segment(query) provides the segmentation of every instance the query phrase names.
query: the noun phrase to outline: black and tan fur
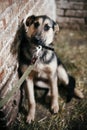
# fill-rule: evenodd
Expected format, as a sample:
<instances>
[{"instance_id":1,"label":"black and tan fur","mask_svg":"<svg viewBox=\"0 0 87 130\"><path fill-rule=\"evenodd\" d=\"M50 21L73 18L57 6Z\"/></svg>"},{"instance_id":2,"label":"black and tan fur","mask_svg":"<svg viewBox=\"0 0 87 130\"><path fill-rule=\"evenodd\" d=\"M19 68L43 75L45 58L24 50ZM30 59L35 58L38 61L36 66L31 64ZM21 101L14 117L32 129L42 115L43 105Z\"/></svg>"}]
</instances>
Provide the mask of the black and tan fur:
<instances>
[{"instance_id":1,"label":"black and tan fur","mask_svg":"<svg viewBox=\"0 0 87 130\"><path fill-rule=\"evenodd\" d=\"M49 88L49 91L47 95L51 97L51 109L53 112L54 113L58 113L59 109L58 98L58 82L60 81L66 85L68 92L68 101L70 101L74 94L81 98L83 98L83 94L76 89L75 86L75 80L72 76L68 75L66 71L61 62L54 51L53 50L53 39L56 31L60 31L59 30L58 24L46 16L37 16L31 15L33 16L29 16L22 25L22 29L20 39L21 37L21 41L18 47L19 65L19 70L21 71L21 75L24 73L27 68L31 63L33 59L34 58L38 59L36 60L34 69L31 71L30 75L26 78L26 82L27 86L26 89L28 97L28 103L29 111L27 117L27 122L30 123L34 120L35 116L35 108L36 104L35 103L34 90L34 86L36 86L44 88ZM48 49L45 47L49 47Z\"/></svg>"}]
</instances>

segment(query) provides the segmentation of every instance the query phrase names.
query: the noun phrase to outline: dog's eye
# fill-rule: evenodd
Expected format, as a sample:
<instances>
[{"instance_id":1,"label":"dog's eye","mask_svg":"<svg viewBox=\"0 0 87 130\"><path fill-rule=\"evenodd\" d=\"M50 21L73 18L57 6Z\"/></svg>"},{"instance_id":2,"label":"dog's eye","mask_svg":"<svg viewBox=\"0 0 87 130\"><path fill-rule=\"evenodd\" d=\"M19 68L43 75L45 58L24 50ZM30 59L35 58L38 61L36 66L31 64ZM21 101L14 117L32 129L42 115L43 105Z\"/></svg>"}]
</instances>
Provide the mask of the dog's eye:
<instances>
[{"instance_id":1,"label":"dog's eye","mask_svg":"<svg viewBox=\"0 0 87 130\"><path fill-rule=\"evenodd\" d=\"M40 22L35 22L34 25L35 28L38 28L40 24L38 23Z\"/></svg>"},{"instance_id":2,"label":"dog's eye","mask_svg":"<svg viewBox=\"0 0 87 130\"><path fill-rule=\"evenodd\" d=\"M45 24L44 29L46 31L48 31L50 28L51 27L47 24Z\"/></svg>"}]
</instances>

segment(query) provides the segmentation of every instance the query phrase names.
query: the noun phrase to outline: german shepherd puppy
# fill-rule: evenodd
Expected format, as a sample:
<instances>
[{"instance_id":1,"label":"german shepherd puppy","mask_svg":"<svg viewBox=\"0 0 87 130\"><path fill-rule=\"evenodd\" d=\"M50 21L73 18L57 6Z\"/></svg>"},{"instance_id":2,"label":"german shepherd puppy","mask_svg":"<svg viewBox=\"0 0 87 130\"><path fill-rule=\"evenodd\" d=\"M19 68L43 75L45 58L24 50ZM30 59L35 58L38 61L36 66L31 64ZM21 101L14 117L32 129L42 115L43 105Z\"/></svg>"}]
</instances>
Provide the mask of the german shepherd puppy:
<instances>
[{"instance_id":1,"label":"german shepherd puppy","mask_svg":"<svg viewBox=\"0 0 87 130\"><path fill-rule=\"evenodd\" d=\"M59 25L47 16L37 16L31 15L33 16L29 16L22 25L22 30L21 41L18 47L19 65L19 70L21 71L21 75L24 73L27 68L32 62L32 61L36 60L35 64L33 69L29 75L26 79L27 88L26 86L26 88L28 100L28 104L29 110L26 121L29 123L31 123L31 121L34 121L35 115L35 103L34 90L34 86L36 86L44 88L49 88L49 91L47 95L51 97L51 109L53 113L58 113L59 109L58 98L58 81L60 81L65 84L66 88L67 86L68 94L67 101L70 101L74 94L78 96L79 98L83 98L83 94L75 88L75 79L67 73L63 65L59 59L54 51L53 45L53 41L55 33L55 32L59 31Z\"/></svg>"}]
</instances>

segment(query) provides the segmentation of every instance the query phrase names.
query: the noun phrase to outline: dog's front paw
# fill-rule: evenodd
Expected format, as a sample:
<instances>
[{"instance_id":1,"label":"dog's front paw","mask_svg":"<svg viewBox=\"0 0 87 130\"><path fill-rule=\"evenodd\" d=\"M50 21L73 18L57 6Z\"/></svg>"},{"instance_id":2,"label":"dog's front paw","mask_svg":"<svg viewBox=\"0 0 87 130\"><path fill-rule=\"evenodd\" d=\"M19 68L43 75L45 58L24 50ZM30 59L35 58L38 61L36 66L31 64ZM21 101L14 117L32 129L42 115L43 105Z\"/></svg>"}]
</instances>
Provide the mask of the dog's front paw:
<instances>
[{"instance_id":1,"label":"dog's front paw","mask_svg":"<svg viewBox=\"0 0 87 130\"><path fill-rule=\"evenodd\" d=\"M55 104L54 102L51 106L51 110L54 114L58 113L59 109L59 107L58 103Z\"/></svg>"},{"instance_id":2,"label":"dog's front paw","mask_svg":"<svg viewBox=\"0 0 87 130\"><path fill-rule=\"evenodd\" d=\"M33 120L34 122L34 118L35 118L33 114L29 114L27 117L26 122L26 123L30 124Z\"/></svg>"},{"instance_id":3,"label":"dog's front paw","mask_svg":"<svg viewBox=\"0 0 87 130\"><path fill-rule=\"evenodd\" d=\"M52 106L54 105L51 106L51 110L54 114L58 113L59 109L59 106L58 105Z\"/></svg>"}]
</instances>

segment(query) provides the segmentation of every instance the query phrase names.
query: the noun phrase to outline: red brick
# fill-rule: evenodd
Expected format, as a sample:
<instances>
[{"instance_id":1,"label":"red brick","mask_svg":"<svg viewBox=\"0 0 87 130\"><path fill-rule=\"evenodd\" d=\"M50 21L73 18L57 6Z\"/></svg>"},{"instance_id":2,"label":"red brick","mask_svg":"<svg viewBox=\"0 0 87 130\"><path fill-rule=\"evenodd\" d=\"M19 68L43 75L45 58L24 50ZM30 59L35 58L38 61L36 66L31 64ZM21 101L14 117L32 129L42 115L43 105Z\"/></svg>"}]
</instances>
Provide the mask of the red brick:
<instances>
[{"instance_id":1,"label":"red brick","mask_svg":"<svg viewBox=\"0 0 87 130\"><path fill-rule=\"evenodd\" d=\"M2 64L2 59L0 57L0 69L1 67L3 63Z\"/></svg>"},{"instance_id":2,"label":"red brick","mask_svg":"<svg viewBox=\"0 0 87 130\"><path fill-rule=\"evenodd\" d=\"M0 32L1 34L3 30L4 31L6 27L6 21L4 17L0 22Z\"/></svg>"},{"instance_id":3,"label":"red brick","mask_svg":"<svg viewBox=\"0 0 87 130\"><path fill-rule=\"evenodd\" d=\"M11 55L8 55L10 56L6 56L8 57L3 60L2 58L3 62L0 72L1 76L0 82L1 82L0 88L4 87L3 86L7 81L9 79L10 75L14 73L15 68L17 65L17 63L16 58ZM4 74L3 72L4 70ZM3 55L4 55L4 54L3 53Z\"/></svg>"},{"instance_id":4,"label":"red brick","mask_svg":"<svg viewBox=\"0 0 87 130\"><path fill-rule=\"evenodd\" d=\"M17 21L18 22L17 20L14 20L13 24L12 22L9 28L8 26L8 29L6 29L4 35L3 33L0 39L1 43L3 43L3 48L4 48L7 42L12 38L13 38L13 36L16 32L18 25Z\"/></svg>"},{"instance_id":5,"label":"red brick","mask_svg":"<svg viewBox=\"0 0 87 130\"><path fill-rule=\"evenodd\" d=\"M1 56L2 59L3 64L4 63L9 55L10 53L11 44L12 42L11 43L9 42L10 43L6 45L8 46L4 46L3 50L2 50L0 58Z\"/></svg>"},{"instance_id":6,"label":"red brick","mask_svg":"<svg viewBox=\"0 0 87 130\"><path fill-rule=\"evenodd\" d=\"M0 73L0 82L1 82L5 74L4 70L3 69Z\"/></svg>"},{"instance_id":7,"label":"red brick","mask_svg":"<svg viewBox=\"0 0 87 130\"><path fill-rule=\"evenodd\" d=\"M18 0L0 0L0 13L4 12L6 9L16 1Z\"/></svg>"},{"instance_id":8,"label":"red brick","mask_svg":"<svg viewBox=\"0 0 87 130\"><path fill-rule=\"evenodd\" d=\"M0 13L2 13L9 5L9 4L8 0L0 0Z\"/></svg>"},{"instance_id":9,"label":"red brick","mask_svg":"<svg viewBox=\"0 0 87 130\"><path fill-rule=\"evenodd\" d=\"M10 6L12 4L12 0L8 0Z\"/></svg>"}]
</instances>

